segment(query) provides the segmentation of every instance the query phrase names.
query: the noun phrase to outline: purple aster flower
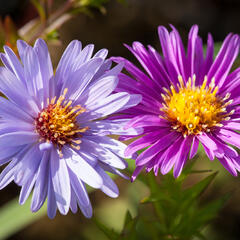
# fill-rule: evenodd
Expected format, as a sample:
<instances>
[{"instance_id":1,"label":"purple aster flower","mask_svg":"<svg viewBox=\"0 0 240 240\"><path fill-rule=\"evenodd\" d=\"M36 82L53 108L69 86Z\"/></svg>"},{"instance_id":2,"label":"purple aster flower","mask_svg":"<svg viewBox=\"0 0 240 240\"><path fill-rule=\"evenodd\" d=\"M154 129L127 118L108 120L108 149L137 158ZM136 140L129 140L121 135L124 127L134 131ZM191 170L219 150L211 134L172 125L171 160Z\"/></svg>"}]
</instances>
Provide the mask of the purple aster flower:
<instances>
[{"instance_id":1,"label":"purple aster flower","mask_svg":"<svg viewBox=\"0 0 240 240\"><path fill-rule=\"evenodd\" d=\"M118 169L124 169L127 165L123 159L126 146L123 143L105 136L109 134L140 134L132 128L127 130L123 128L128 119L113 120L105 119L108 115L136 105L141 99L141 95L131 95L126 92L113 93L118 83L118 75L122 68L122 63L111 69L111 60L105 60L108 51L104 48L93 55L94 45L90 44L82 49L81 42L77 41L72 41L65 51L54 74L47 46L43 40L38 39L33 48L20 39L17 43L18 50L21 62L9 47L4 47L5 53L0 54L4 67L0 67L0 90L8 99L0 97L0 165L10 162L0 174L0 190L13 181L21 187L20 198L20 204L24 203L32 190L31 210L34 212L39 210L47 197L48 205L48 216L53 219L57 209L63 214L67 214L69 208L75 213L78 207L86 217L92 217L92 210L85 184L102 191L109 196L114 198L118 196L118 188L105 171L125 177Z\"/></svg>"},{"instance_id":2,"label":"purple aster flower","mask_svg":"<svg viewBox=\"0 0 240 240\"><path fill-rule=\"evenodd\" d=\"M174 177L179 176L187 159L195 156L200 142L211 161L216 157L229 172L235 176L240 169L239 157L235 149L228 145L240 147L240 134L235 130L240 130L240 97L239 93L240 81L240 67L230 73L233 63L239 52L239 35L229 34L224 41L215 59L213 59L214 47L212 36L208 35L206 54L204 54L202 39L198 35L198 27L195 25L190 29L186 54L184 50L184 46L177 30L171 25L172 31L168 32L165 27L160 26L158 30L162 51L162 57L151 45L146 49L140 42L134 42L132 47L126 45L143 67L145 72L141 70L127 60L120 57L112 58L116 62L124 62L127 70L131 77L122 73L119 76L119 84L116 91L126 91L131 94L142 94L142 103L130 109L124 110L125 117L132 118L126 127L144 127L144 136L131 143L126 150L127 156L143 148L149 147L136 158L136 168L132 177L133 181L144 167L147 172L153 170L157 176L159 169L163 175L167 173L173 168Z\"/></svg>"}]
</instances>

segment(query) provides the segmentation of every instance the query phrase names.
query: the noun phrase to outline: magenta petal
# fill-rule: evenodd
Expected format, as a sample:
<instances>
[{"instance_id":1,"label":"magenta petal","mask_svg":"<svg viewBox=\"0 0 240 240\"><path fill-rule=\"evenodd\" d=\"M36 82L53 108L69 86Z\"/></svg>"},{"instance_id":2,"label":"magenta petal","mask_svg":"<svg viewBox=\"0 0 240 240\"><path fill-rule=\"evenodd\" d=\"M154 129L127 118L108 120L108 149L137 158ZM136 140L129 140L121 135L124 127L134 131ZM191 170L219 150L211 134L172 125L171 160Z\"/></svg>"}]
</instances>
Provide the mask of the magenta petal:
<instances>
[{"instance_id":1,"label":"magenta petal","mask_svg":"<svg viewBox=\"0 0 240 240\"><path fill-rule=\"evenodd\" d=\"M194 137L193 140L191 149L189 157L190 159L194 157L196 154L198 149L199 143L199 141L197 137Z\"/></svg>"},{"instance_id":2,"label":"magenta petal","mask_svg":"<svg viewBox=\"0 0 240 240\"><path fill-rule=\"evenodd\" d=\"M158 28L158 32L160 41L161 44L164 57L170 61L168 62L172 62L173 67L174 66L177 73L177 75L181 74L177 66L176 59L174 55L174 52L172 47L171 42L170 36L166 28L161 26Z\"/></svg>"},{"instance_id":3,"label":"magenta petal","mask_svg":"<svg viewBox=\"0 0 240 240\"><path fill-rule=\"evenodd\" d=\"M216 152L220 153L222 155L223 152L223 155L229 157L234 158L238 157L238 154L236 150L229 146L216 135L212 136L212 138L216 143L218 147L218 150ZM218 157L217 154L216 156Z\"/></svg>"},{"instance_id":4,"label":"magenta petal","mask_svg":"<svg viewBox=\"0 0 240 240\"><path fill-rule=\"evenodd\" d=\"M170 24L170 25L173 30L170 35L170 38L175 41L176 53L176 57L177 63L179 67L181 74L183 77L183 79L186 79L186 74L185 70L186 66L186 56L184 46L180 36L178 32L174 26Z\"/></svg>"},{"instance_id":5,"label":"magenta petal","mask_svg":"<svg viewBox=\"0 0 240 240\"><path fill-rule=\"evenodd\" d=\"M227 157L222 157L224 158L219 158L219 160L221 163L233 176L237 176L237 172L236 169L235 164L234 164L232 159Z\"/></svg>"},{"instance_id":6,"label":"magenta petal","mask_svg":"<svg viewBox=\"0 0 240 240\"><path fill-rule=\"evenodd\" d=\"M188 40L188 46L187 59L189 71L189 76L193 76L194 73L195 75L194 66L194 62L196 42L197 41L198 27L197 25L193 25L189 33Z\"/></svg>"},{"instance_id":7,"label":"magenta petal","mask_svg":"<svg viewBox=\"0 0 240 240\"><path fill-rule=\"evenodd\" d=\"M163 162L161 164L161 172L163 175L168 173L170 171L177 160L178 158L178 153L181 147L183 141L184 141L182 137L179 137L178 140L169 147L164 154Z\"/></svg>"},{"instance_id":8,"label":"magenta petal","mask_svg":"<svg viewBox=\"0 0 240 240\"><path fill-rule=\"evenodd\" d=\"M213 62L214 48L214 44L213 39L211 34L208 34L207 46L206 55L206 56L202 72L201 76L202 78L203 79L205 75L206 75L210 68ZM197 82L200 84L203 82Z\"/></svg>"},{"instance_id":9,"label":"magenta petal","mask_svg":"<svg viewBox=\"0 0 240 240\"><path fill-rule=\"evenodd\" d=\"M133 182L142 170L144 167L145 166L137 166L134 171L131 177L131 181Z\"/></svg>"},{"instance_id":10,"label":"magenta petal","mask_svg":"<svg viewBox=\"0 0 240 240\"><path fill-rule=\"evenodd\" d=\"M152 115L145 115L141 116L141 115L136 117L130 121L129 122L125 127L126 129L131 127L135 127L135 128L139 127L154 126L169 127L169 123L165 120L158 117L160 116Z\"/></svg>"},{"instance_id":11,"label":"magenta petal","mask_svg":"<svg viewBox=\"0 0 240 240\"><path fill-rule=\"evenodd\" d=\"M126 156L130 156L137 151L144 148L149 146L155 142L157 140L164 134L163 131L158 131L160 132L155 131L157 132L150 133L140 138L128 145L127 150L126 148L125 154Z\"/></svg>"},{"instance_id":12,"label":"magenta petal","mask_svg":"<svg viewBox=\"0 0 240 240\"><path fill-rule=\"evenodd\" d=\"M176 162L174 166L174 173L173 173L175 178L177 178L179 176L186 161L189 153L192 141L192 137L186 137L183 141L181 147L180 145L179 153L178 151Z\"/></svg>"},{"instance_id":13,"label":"magenta petal","mask_svg":"<svg viewBox=\"0 0 240 240\"><path fill-rule=\"evenodd\" d=\"M239 49L239 37L236 35L229 34L223 43L222 47L219 52L212 66L209 71L208 75L208 79L210 82L213 77L214 77L217 84L221 87L225 80L227 75L229 72L235 59L237 56Z\"/></svg>"},{"instance_id":14,"label":"magenta petal","mask_svg":"<svg viewBox=\"0 0 240 240\"><path fill-rule=\"evenodd\" d=\"M171 132L168 134L161 138L156 142L149 148L139 155L136 160L136 164L137 166L141 166L145 164L150 161L152 157L153 157L159 152L168 147L168 146L180 135L175 132Z\"/></svg>"},{"instance_id":15,"label":"magenta petal","mask_svg":"<svg viewBox=\"0 0 240 240\"><path fill-rule=\"evenodd\" d=\"M209 134L204 133L200 135L197 135L197 137L203 145L204 145L213 150L217 150L217 146L215 142L207 135Z\"/></svg>"},{"instance_id":16,"label":"magenta petal","mask_svg":"<svg viewBox=\"0 0 240 240\"><path fill-rule=\"evenodd\" d=\"M224 122L224 128L231 130L231 129L234 130L240 130L240 122L228 121L229 122Z\"/></svg>"},{"instance_id":17,"label":"magenta petal","mask_svg":"<svg viewBox=\"0 0 240 240\"><path fill-rule=\"evenodd\" d=\"M224 141L237 147L240 148L240 143L239 138L240 140L240 134L237 133L233 131L222 128L221 128L218 133L220 138Z\"/></svg>"}]
</instances>

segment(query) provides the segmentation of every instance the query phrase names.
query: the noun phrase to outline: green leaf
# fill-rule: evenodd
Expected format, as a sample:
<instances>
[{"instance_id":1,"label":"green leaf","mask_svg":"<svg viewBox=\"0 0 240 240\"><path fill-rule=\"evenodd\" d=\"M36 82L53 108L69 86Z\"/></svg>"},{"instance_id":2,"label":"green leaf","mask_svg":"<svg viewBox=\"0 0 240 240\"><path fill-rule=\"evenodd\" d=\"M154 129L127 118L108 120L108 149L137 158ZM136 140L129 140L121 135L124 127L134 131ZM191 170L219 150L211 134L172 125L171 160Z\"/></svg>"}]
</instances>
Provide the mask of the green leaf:
<instances>
[{"instance_id":1,"label":"green leaf","mask_svg":"<svg viewBox=\"0 0 240 240\"><path fill-rule=\"evenodd\" d=\"M124 5L128 4L127 3L127 0L117 0L118 2Z\"/></svg>"},{"instance_id":2,"label":"green leaf","mask_svg":"<svg viewBox=\"0 0 240 240\"><path fill-rule=\"evenodd\" d=\"M18 202L18 199L15 199L8 203L0 209L0 240L6 239L7 238L18 231L37 220L43 216L46 215L47 204L45 203L40 210L36 213L31 213L30 208L31 198L28 198L28 199L24 205L20 206Z\"/></svg>"},{"instance_id":3,"label":"green leaf","mask_svg":"<svg viewBox=\"0 0 240 240\"><path fill-rule=\"evenodd\" d=\"M119 234L112 229L110 229L95 218L93 218L93 220L98 228L103 232L106 236L107 237L111 240L115 240L119 239Z\"/></svg>"},{"instance_id":4,"label":"green leaf","mask_svg":"<svg viewBox=\"0 0 240 240\"><path fill-rule=\"evenodd\" d=\"M210 211L208 209L208 204L203 205L200 209L199 204L199 197L207 188L215 178L217 174L217 172L212 173L192 186L184 190L183 189L184 184L190 174L195 173L208 173L210 170L196 171L192 170L195 161L188 164L183 171L183 174L180 179L175 179L171 173L161 177L156 177L151 173L147 174L144 179L140 178L150 188L150 196L144 198L140 203L147 203L154 206L154 215L148 220L144 219L144 216L138 216L135 221L137 224L136 226L142 225L136 229L141 232L137 235L143 237L140 239L145 239L144 237L147 231L140 222L144 222L145 226L149 225L149 229L151 228L149 235L153 234L150 239L154 239L157 234L161 240L169 239L169 235L172 239L191 240L195 235L199 239L204 239L200 232L205 225L216 216L222 205L222 201L217 200L215 205L209 205L214 210Z\"/></svg>"},{"instance_id":5,"label":"green leaf","mask_svg":"<svg viewBox=\"0 0 240 240\"><path fill-rule=\"evenodd\" d=\"M182 225L182 229L178 232L184 232L185 237L186 236L194 236L194 235L199 237L200 230L207 225L210 221L216 217L219 211L223 206L229 198L229 194L223 196L218 199L206 204L200 208L198 207L193 208L191 213L187 216L186 220ZM203 239L205 238L201 238L199 239Z\"/></svg>"},{"instance_id":6,"label":"green leaf","mask_svg":"<svg viewBox=\"0 0 240 240\"><path fill-rule=\"evenodd\" d=\"M157 226L158 222L153 222L155 221L145 219L140 216L139 216L138 220L136 224L136 232L137 238L133 239L140 240L138 239L145 240L150 240L148 239L155 240L159 240L162 234L158 232L160 231L159 230Z\"/></svg>"},{"instance_id":7,"label":"green leaf","mask_svg":"<svg viewBox=\"0 0 240 240\"><path fill-rule=\"evenodd\" d=\"M222 45L222 42L215 42L214 45L214 59L216 57ZM205 53L206 53L207 47L206 43L203 47Z\"/></svg>"},{"instance_id":8,"label":"green leaf","mask_svg":"<svg viewBox=\"0 0 240 240\"><path fill-rule=\"evenodd\" d=\"M174 203L174 200L168 197L170 196L167 195L153 194L150 196L146 197L141 200L141 203L152 203L162 201L168 201L172 203Z\"/></svg>"},{"instance_id":9,"label":"green leaf","mask_svg":"<svg viewBox=\"0 0 240 240\"><path fill-rule=\"evenodd\" d=\"M5 239L19 231L42 217L47 215L47 202L45 202L41 209L34 213L31 212L30 208L32 196L30 195L28 199L26 201L24 205L19 205L18 201L18 197L9 202L5 205L0 208L0 240L1 240ZM87 190L89 194L90 193L96 190L87 186ZM116 178L118 176L114 175L113 174L112 178Z\"/></svg>"},{"instance_id":10,"label":"green leaf","mask_svg":"<svg viewBox=\"0 0 240 240\"><path fill-rule=\"evenodd\" d=\"M218 212L224 205L229 198L230 198L231 194L226 194L218 199L211 202L205 205L198 211L196 211L196 215L194 216L198 219L196 219L196 223L197 223L200 225L207 223L211 220L216 217Z\"/></svg>"},{"instance_id":11,"label":"green leaf","mask_svg":"<svg viewBox=\"0 0 240 240\"><path fill-rule=\"evenodd\" d=\"M32 3L36 9L40 17L41 21L41 22L45 22L46 20L46 15L44 7L40 4L39 0L31 0Z\"/></svg>"},{"instance_id":12,"label":"green leaf","mask_svg":"<svg viewBox=\"0 0 240 240\"><path fill-rule=\"evenodd\" d=\"M182 173L181 174L177 179L177 181L184 181L192 171L192 169L196 161L192 160L191 161L190 160L188 164L186 164L186 165L183 169Z\"/></svg>"},{"instance_id":13,"label":"green leaf","mask_svg":"<svg viewBox=\"0 0 240 240\"><path fill-rule=\"evenodd\" d=\"M206 237L199 232L200 233L196 233L195 236L201 240L208 240Z\"/></svg>"},{"instance_id":14,"label":"green leaf","mask_svg":"<svg viewBox=\"0 0 240 240\"><path fill-rule=\"evenodd\" d=\"M128 226L132 221L133 219L129 211L127 211L125 218L124 224L124 228Z\"/></svg>"},{"instance_id":15,"label":"green leaf","mask_svg":"<svg viewBox=\"0 0 240 240\"><path fill-rule=\"evenodd\" d=\"M59 34L57 30L54 30L52 31L48 33L47 32L46 39L48 41L55 40L59 39Z\"/></svg>"},{"instance_id":16,"label":"green leaf","mask_svg":"<svg viewBox=\"0 0 240 240\"><path fill-rule=\"evenodd\" d=\"M121 239L136 240L137 240L136 229L136 225L137 219L132 218L132 217L129 211L127 211L125 218L123 230L120 235L119 240Z\"/></svg>"},{"instance_id":17,"label":"green leaf","mask_svg":"<svg viewBox=\"0 0 240 240\"><path fill-rule=\"evenodd\" d=\"M219 172L214 172L214 173L208 176L196 184L189 188L184 191L184 199L183 197L182 201L186 201L187 203L188 204L203 193L210 184L214 179L218 173Z\"/></svg>"},{"instance_id":18,"label":"green leaf","mask_svg":"<svg viewBox=\"0 0 240 240\"><path fill-rule=\"evenodd\" d=\"M81 12L91 16L92 15L90 10L91 8L95 8L99 10L100 12L104 14L106 13L106 9L105 9L104 5L110 1L108 0L75 0L75 8L73 9L73 13Z\"/></svg>"},{"instance_id":19,"label":"green leaf","mask_svg":"<svg viewBox=\"0 0 240 240\"><path fill-rule=\"evenodd\" d=\"M216 57L222 45L222 42L215 42L214 45L214 59Z\"/></svg>"},{"instance_id":20,"label":"green leaf","mask_svg":"<svg viewBox=\"0 0 240 240\"><path fill-rule=\"evenodd\" d=\"M156 176L154 176L153 172L149 172L151 173L148 173L147 177L148 185L151 191L151 193L158 193L159 191L159 185L156 180Z\"/></svg>"}]
</instances>

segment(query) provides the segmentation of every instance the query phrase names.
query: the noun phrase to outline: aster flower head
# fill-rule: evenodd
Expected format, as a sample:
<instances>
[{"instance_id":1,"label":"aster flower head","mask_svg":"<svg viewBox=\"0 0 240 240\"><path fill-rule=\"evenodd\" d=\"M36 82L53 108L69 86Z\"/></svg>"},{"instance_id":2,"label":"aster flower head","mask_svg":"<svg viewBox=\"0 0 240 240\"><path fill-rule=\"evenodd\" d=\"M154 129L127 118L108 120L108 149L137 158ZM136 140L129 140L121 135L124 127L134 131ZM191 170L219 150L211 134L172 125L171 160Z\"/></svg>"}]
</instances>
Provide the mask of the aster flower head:
<instances>
[{"instance_id":1,"label":"aster flower head","mask_svg":"<svg viewBox=\"0 0 240 240\"><path fill-rule=\"evenodd\" d=\"M211 34L208 35L206 53L204 54L202 39L198 35L198 28L195 24L189 32L187 50L184 50L184 46L177 30L172 25L170 33L165 27L160 26L158 30L162 51L162 55L149 45L147 49L140 42L134 42L132 47L125 45L134 55L146 71L141 70L128 60L120 57L112 58L116 62L124 62L129 75L121 73L117 91L126 91L132 94L142 94L143 100L138 106L122 111L126 116L133 119L125 127L144 127L144 135L131 143L126 150L127 154L133 153L143 148L149 147L136 158L136 168L132 177L133 181L144 167L147 172L153 170L156 176L160 170L162 174L167 174L173 167L173 173L175 177L179 176L186 161L194 157L197 152L200 142L211 161L216 157L229 172L235 176L240 169L239 157L235 149L228 145L240 147L240 134L235 130L240 130L240 98L238 89L240 85L240 67L230 73L233 63L239 53L239 35L229 34L224 41L215 59L214 58L214 44Z\"/></svg>"},{"instance_id":2,"label":"aster flower head","mask_svg":"<svg viewBox=\"0 0 240 240\"><path fill-rule=\"evenodd\" d=\"M126 145L105 135L110 134L140 134L134 129L127 130L123 129L128 119L113 120L105 119L108 115L135 105L141 100L141 95L131 95L126 92L112 93L118 84L118 75L124 65L120 64L111 69L111 60L106 60L107 50L103 49L93 55L94 46L90 44L83 48L80 41L72 41L65 51L54 74L47 46L43 40L38 39L33 48L20 39L17 44L20 61L9 47L5 47L1 57L4 67L0 67L0 90L8 99L0 97L0 165L8 163L0 175L0 190L13 181L21 187L19 202L23 205L32 190L31 210L34 212L39 210L47 198L48 210L48 216L53 219L57 209L63 214L67 214L69 208L75 213L79 206L83 214L87 217L91 217L92 210L85 184L98 189L113 198L118 196L118 188L106 172L110 172L125 177L118 169L124 169L127 165L123 159Z\"/></svg>"}]
</instances>

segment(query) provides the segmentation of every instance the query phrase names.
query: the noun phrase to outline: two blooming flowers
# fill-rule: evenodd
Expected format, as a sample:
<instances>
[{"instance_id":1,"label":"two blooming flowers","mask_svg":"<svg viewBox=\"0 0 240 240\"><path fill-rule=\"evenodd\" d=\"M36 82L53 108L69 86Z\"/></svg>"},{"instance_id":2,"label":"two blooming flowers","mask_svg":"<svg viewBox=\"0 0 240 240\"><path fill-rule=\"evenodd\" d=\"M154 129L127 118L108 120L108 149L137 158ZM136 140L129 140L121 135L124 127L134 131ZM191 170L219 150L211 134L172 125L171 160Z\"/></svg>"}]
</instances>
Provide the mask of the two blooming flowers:
<instances>
[{"instance_id":1,"label":"two blooming flowers","mask_svg":"<svg viewBox=\"0 0 240 240\"><path fill-rule=\"evenodd\" d=\"M146 49L140 42L134 42L132 47L127 46L145 70L141 70L132 63L121 57L106 58L108 52L104 48L93 55L94 45L88 45L83 48L80 41L72 41L65 51L54 74L47 46L43 40L38 39L33 47L20 40L17 43L19 58L6 46L0 56L4 67L0 67L0 91L8 98L0 97L0 165L6 165L0 176L0 190L13 181L21 187L19 201L22 205L32 192L31 211L38 211L47 199L49 217L53 218L56 214L57 208L64 215L70 210L75 213L79 207L86 217L92 217L92 208L85 185L98 189L113 198L118 196L118 188L107 172L127 178L120 170L127 167L124 157L136 157L136 168L132 176L133 181L144 168L148 172L153 170L156 175L160 172L165 175L172 169L175 177L179 176L186 161L194 157L200 142L211 161L216 157L234 177L240 169L240 158L233 146L240 148L239 138L240 120L240 96L238 92L240 81L240 68L230 71L239 51L240 39L238 35L229 34L224 41L220 50L214 60L214 46L212 35L208 35L207 45L205 55L202 41L198 34L198 26L193 26L190 31L186 53L178 32L172 25L170 33L161 25L158 30L162 51L162 56L151 45ZM123 143L107 136L112 134L120 136L120 140L137 139L127 146ZM148 148L138 156L134 155L139 149ZM121 73L123 66L129 74ZM112 61L118 64L112 68Z\"/></svg>"}]
</instances>

